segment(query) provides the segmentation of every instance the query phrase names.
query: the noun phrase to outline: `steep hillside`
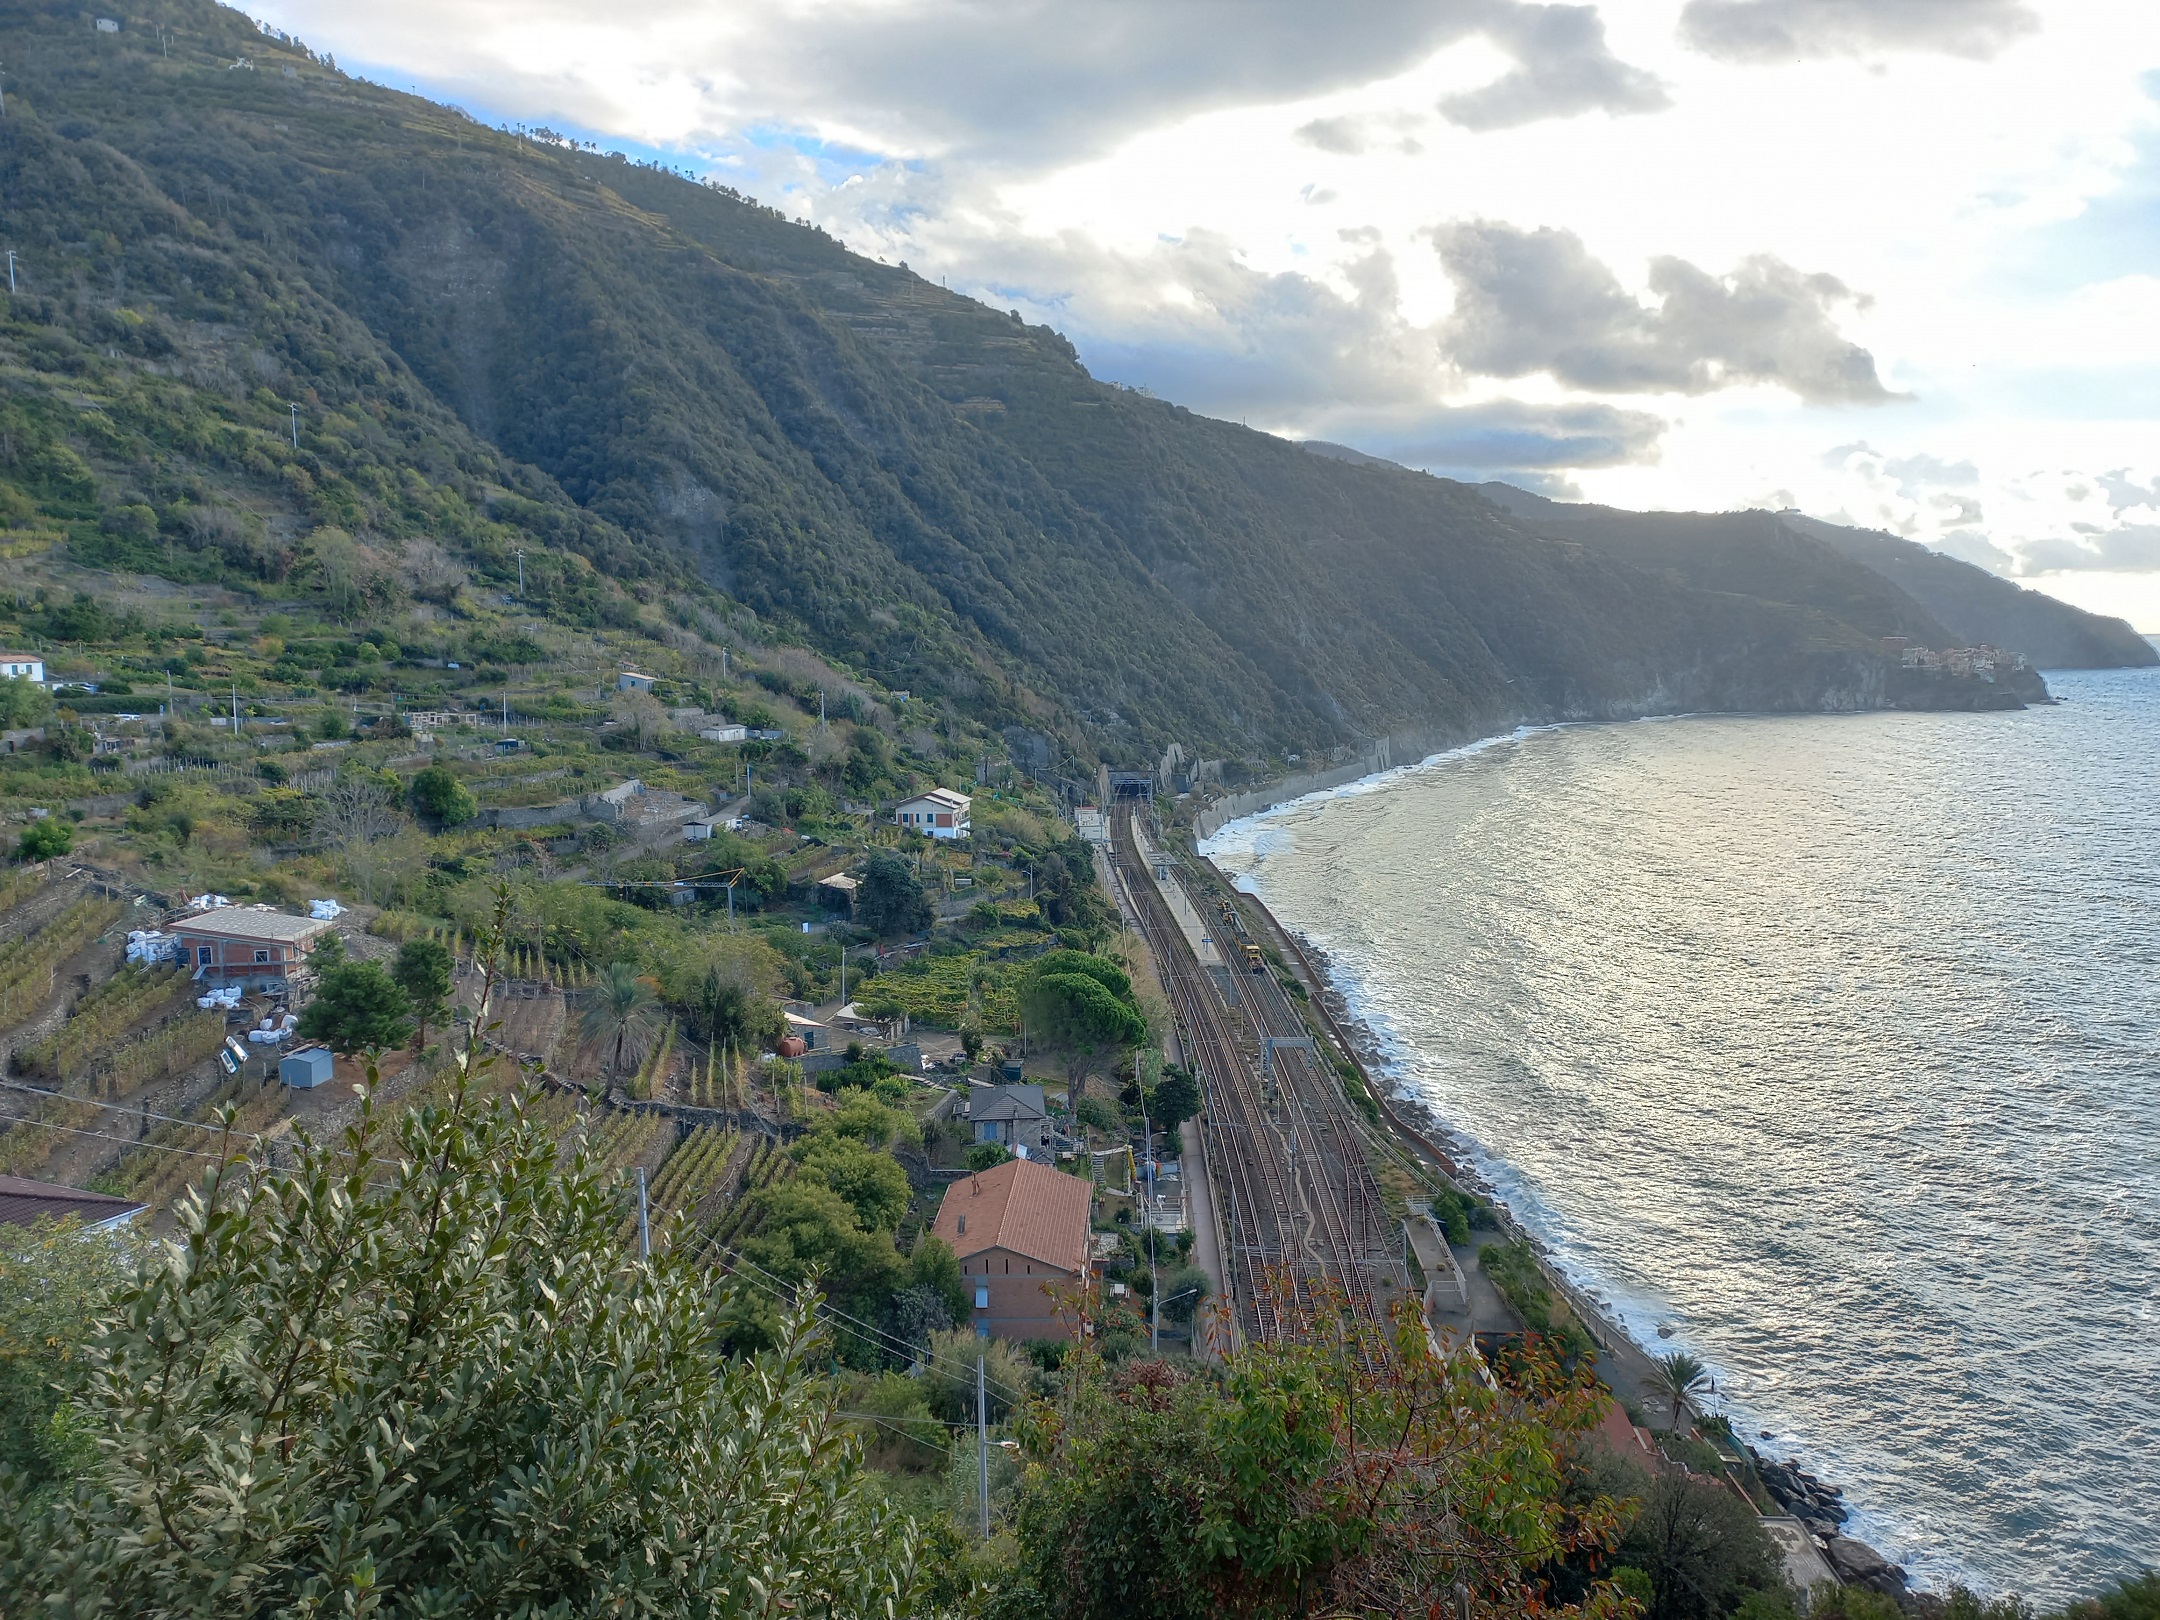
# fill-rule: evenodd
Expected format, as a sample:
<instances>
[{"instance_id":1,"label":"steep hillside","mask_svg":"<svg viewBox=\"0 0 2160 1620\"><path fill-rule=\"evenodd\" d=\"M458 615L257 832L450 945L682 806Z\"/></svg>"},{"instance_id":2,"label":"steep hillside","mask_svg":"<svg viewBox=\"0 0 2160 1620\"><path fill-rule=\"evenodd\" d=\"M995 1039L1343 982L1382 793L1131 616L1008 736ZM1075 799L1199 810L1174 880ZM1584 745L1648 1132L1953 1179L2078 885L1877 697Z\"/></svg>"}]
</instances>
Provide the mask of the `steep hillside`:
<instances>
[{"instance_id":1,"label":"steep hillside","mask_svg":"<svg viewBox=\"0 0 2160 1620\"><path fill-rule=\"evenodd\" d=\"M702 634L744 612L858 672L989 724L1048 733L1074 753L1148 760L1169 743L1245 758L1346 747L1396 731L1463 736L1520 719L1625 715L1669 709L1851 707L1881 700L1877 635L1926 619L1901 592L1838 560L1795 589L1787 532L1731 535L1727 566L1700 578L1655 552L1539 535L1462 486L1389 467L1350 465L1090 379L1063 338L884 266L729 193L569 145L487 130L451 110L364 83L202 0L156 0L102 33L70 5L0 4L9 111L0 126L0 202L21 275L0 327L2 521L76 564L313 596L346 616L439 587L445 561L507 583L522 551L534 601L567 624L671 619Z\"/></svg>"},{"instance_id":2,"label":"steep hillside","mask_svg":"<svg viewBox=\"0 0 2160 1620\"><path fill-rule=\"evenodd\" d=\"M1832 524L1793 513L1781 515L1788 527L1814 537L1897 584L1967 644L1984 643L2017 649L2047 668L2139 667L2160 662L2160 654L2125 621L2085 611L2040 592L2021 587L1973 565L1890 534Z\"/></svg>"},{"instance_id":3,"label":"steep hillside","mask_svg":"<svg viewBox=\"0 0 2160 1620\"><path fill-rule=\"evenodd\" d=\"M1481 493L1540 533L1580 538L1632 564L1700 588L1733 591L1817 608L1874 634L1902 635L1935 647L1988 644L2024 653L2038 665L2057 668L2141 666L2157 661L2152 647L2128 625L2020 587L1964 562L1887 534L1841 527L1793 513L1638 513L1596 505L1557 502L1498 482L1479 486Z\"/></svg>"}]
</instances>

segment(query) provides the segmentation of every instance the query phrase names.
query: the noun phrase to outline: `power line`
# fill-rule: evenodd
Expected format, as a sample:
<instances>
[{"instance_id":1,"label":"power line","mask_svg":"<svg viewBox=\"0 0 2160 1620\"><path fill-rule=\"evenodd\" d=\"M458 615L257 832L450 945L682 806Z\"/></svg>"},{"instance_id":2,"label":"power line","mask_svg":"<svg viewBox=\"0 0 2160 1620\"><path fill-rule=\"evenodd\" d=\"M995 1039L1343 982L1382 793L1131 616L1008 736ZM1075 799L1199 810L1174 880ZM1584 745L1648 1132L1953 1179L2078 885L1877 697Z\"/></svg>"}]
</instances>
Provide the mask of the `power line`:
<instances>
[{"instance_id":1,"label":"power line","mask_svg":"<svg viewBox=\"0 0 2160 1620\"><path fill-rule=\"evenodd\" d=\"M211 1160L218 1160L229 1156L182 1148L175 1145L123 1138L106 1133L67 1126L27 1116L16 1116L8 1123L25 1124L75 1135L111 1141L132 1148L147 1148Z\"/></svg>"},{"instance_id":2,"label":"power line","mask_svg":"<svg viewBox=\"0 0 2160 1620\"><path fill-rule=\"evenodd\" d=\"M920 1355L917 1348L824 1302L821 1309L834 1320L833 1325L874 1350L915 1359ZM757 1274L743 1279L784 1300L790 1298L791 1285L723 1244L713 1243L711 1247ZM1016 1403L1026 1400L1025 1394L993 1378L990 1382L1006 1397ZM932 1361L943 1359L922 1355L921 1359Z\"/></svg>"},{"instance_id":3,"label":"power line","mask_svg":"<svg viewBox=\"0 0 2160 1620\"><path fill-rule=\"evenodd\" d=\"M62 1092L29 1086L16 1082L0 1080L0 1087L30 1095L53 1100L86 1104L135 1117L150 1119L214 1131L222 1131L224 1126L173 1116L87 1097L73 1097ZM263 1140L259 1133L234 1130L232 1134L255 1140Z\"/></svg>"}]
</instances>

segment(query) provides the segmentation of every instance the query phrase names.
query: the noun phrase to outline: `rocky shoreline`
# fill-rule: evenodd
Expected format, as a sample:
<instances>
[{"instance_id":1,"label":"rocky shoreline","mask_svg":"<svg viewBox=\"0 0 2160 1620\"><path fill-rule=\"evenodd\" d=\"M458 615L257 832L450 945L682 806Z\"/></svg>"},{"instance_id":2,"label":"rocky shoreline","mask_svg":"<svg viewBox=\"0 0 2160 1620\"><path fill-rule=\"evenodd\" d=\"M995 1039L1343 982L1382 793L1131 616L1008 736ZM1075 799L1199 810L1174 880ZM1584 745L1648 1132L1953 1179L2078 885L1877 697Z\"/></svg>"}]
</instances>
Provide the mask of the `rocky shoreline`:
<instances>
[{"instance_id":1,"label":"rocky shoreline","mask_svg":"<svg viewBox=\"0 0 2160 1620\"><path fill-rule=\"evenodd\" d=\"M1772 1460L1749 1443L1740 1445L1767 1492L1802 1528L1840 1582L1895 1599L1909 1613L1928 1617L1942 1612L1944 1599L1911 1589L1907 1571L1868 1544L1843 1533L1849 1517L1842 1487L1826 1483L1794 1460ZM1389 1113L1404 1112L1416 1117L1417 1136L1434 1138L1454 1149L1443 1169L1499 1212L1507 1229L1528 1238L1554 1286L1563 1293L1577 1314L1590 1319L1601 1342L1627 1344L1637 1355L1648 1358L1655 1354L1551 1266L1534 1234L1522 1227L1488 1183L1477 1174L1446 1125L1419 1098L1392 1093L1387 1099ZM1269 912L1276 929L1294 942L1314 973L1330 1019L1352 1047L1369 1081L1386 1075L1386 1061L1377 1038L1335 984L1327 952L1287 928Z\"/></svg>"}]
</instances>

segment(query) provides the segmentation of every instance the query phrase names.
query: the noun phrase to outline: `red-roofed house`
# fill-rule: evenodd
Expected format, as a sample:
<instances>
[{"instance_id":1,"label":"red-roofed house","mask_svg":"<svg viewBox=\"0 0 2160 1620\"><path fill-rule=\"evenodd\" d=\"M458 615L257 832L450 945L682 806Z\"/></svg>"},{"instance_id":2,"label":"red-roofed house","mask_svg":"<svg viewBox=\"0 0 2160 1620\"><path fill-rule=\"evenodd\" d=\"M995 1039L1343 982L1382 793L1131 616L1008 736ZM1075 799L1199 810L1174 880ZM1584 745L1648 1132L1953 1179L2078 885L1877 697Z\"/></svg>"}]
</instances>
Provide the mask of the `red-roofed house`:
<instances>
[{"instance_id":1,"label":"red-roofed house","mask_svg":"<svg viewBox=\"0 0 2160 1620\"><path fill-rule=\"evenodd\" d=\"M41 1219L60 1219L71 1215L81 1220L87 1230L104 1230L124 1224L142 1212L145 1206L137 1201L96 1192L9 1176L0 1176L0 1225L30 1225Z\"/></svg>"},{"instance_id":2,"label":"red-roofed house","mask_svg":"<svg viewBox=\"0 0 2160 1620\"><path fill-rule=\"evenodd\" d=\"M932 1233L951 1247L960 1260L977 1333L1015 1340L1074 1338L1078 1324L1061 1319L1048 1289L1083 1287L1088 1279L1091 1183L1031 1160L1013 1160L954 1183L945 1194Z\"/></svg>"}]
</instances>

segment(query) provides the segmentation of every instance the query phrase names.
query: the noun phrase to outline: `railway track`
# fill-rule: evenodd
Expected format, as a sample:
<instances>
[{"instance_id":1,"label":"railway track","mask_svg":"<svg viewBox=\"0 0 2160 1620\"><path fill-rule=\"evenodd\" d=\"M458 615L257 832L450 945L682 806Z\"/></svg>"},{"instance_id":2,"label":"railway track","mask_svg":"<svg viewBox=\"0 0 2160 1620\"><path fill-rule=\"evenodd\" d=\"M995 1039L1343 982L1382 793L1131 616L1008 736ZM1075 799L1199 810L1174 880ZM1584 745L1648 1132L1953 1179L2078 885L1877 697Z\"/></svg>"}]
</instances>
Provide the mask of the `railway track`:
<instances>
[{"instance_id":1,"label":"railway track","mask_svg":"<svg viewBox=\"0 0 2160 1620\"><path fill-rule=\"evenodd\" d=\"M1115 823L1114 864L1146 937L1204 1090L1211 1139L1224 1175L1230 1278L1241 1328L1250 1338L1276 1338L1288 1329L1279 1307L1285 1296L1296 1313L1316 1307L1326 1295L1339 1294L1366 1319L1376 1318L1375 1295L1392 1254L1386 1240L1388 1221L1339 1084L1311 1052L1291 1049L1264 1053L1263 1036L1302 1038L1305 1024L1269 975L1230 972L1233 994L1197 958L1178 920L1146 870L1128 810Z\"/></svg>"}]
</instances>

